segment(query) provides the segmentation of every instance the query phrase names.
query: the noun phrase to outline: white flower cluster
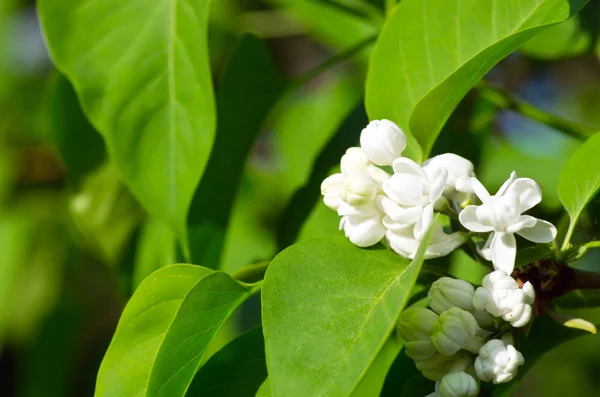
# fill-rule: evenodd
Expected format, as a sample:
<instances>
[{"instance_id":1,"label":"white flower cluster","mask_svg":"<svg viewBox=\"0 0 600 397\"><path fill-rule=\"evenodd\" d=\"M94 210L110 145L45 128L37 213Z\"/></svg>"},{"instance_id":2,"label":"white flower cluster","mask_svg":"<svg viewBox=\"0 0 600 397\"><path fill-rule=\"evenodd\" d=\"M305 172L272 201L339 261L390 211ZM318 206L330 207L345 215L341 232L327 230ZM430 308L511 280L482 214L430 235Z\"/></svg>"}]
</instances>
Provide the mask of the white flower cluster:
<instances>
[{"instance_id":1,"label":"white flower cluster","mask_svg":"<svg viewBox=\"0 0 600 397\"><path fill-rule=\"evenodd\" d=\"M506 383L513 379L517 374L518 367L524 363L524 358L515 348L511 328L524 326L530 321L535 293L531 283L526 283L521 289L514 279L501 270L497 270L484 277L483 286L476 289L465 281L444 276L433 283L428 293L427 302L430 308L409 308L401 314L397 327L398 334L405 341L405 353L415 361L417 369L428 379L436 381L435 392L426 397L475 397L479 392L480 382Z\"/></svg>"},{"instance_id":2,"label":"white flower cluster","mask_svg":"<svg viewBox=\"0 0 600 397\"><path fill-rule=\"evenodd\" d=\"M556 228L548 222L523 214L541 201L541 189L535 181L527 178L517 178L514 172L493 197L475 177L473 164L460 156L448 153L431 158L420 165L409 159L401 156L407 144L406 136L398 126L389 120L376 120L369 123L360 135L360 147L349 148L341 160L341 172L325 179L321 186L325 204L341 216L340 228L353 243L361 247L371 246L384 239L395 252L407 258L413 258L425 233L433 223L435 211L451 208L457 213L460 223L471 233L490 233L485 243L477 248L480 255L493 263L495 269L510 275L514 268L516 253L515 233L528 240L539 243L552 242L556 235ZM450 234L445 233L440 224L435 224L432 239L426 251L425 259L446 255L466 241L467 233L458 231ZM380 167L392 166L393 174L389 174ZM481 201L481 205L466 205L477 198Z\"/></svg>"}]
</instances>

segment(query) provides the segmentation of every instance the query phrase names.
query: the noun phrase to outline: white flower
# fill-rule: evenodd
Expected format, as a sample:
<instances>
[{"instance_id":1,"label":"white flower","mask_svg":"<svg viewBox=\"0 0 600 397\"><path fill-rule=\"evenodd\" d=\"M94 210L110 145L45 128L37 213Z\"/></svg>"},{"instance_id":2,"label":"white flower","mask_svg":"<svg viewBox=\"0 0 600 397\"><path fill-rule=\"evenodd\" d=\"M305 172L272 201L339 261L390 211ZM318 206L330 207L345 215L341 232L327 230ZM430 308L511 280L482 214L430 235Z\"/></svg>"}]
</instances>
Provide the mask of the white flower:
<instances>
[{"instance_id":1,"label":"white flower","mask_svg":"<svg viewBox=\"0 0 600 397\"><path fill-rule=\"evenodd\" d=\"M460 222L469 230L482 233L492 232L480 253L487 259L492 261L495 269L511 274L514 268L516 252L515 232L524 238L537 243L547 243L553 241L557 232L555 227L550 223L522 213L530 209L541 201L541 189L535 181L527 178L516 178L514 171L510 177L497 192L495 196L491 196L479 181L475 177L471 180L474 191L482 202L481 206L469 205L459 215Z\"/></svg>"},{"instance_id":2,"label":"white flower","mask_svg":"<svg viewBox=\"0 0 600 397\"><path fill-rule=\"evenodd\" d=\"M517 375L518 367L524 363L524 359L521 353L516 350L514 346L505 344L502 340L494 339L488 342L480 349L479 354L475 361L475 370L478 377L483 381L492 381L496 384L509 382Z\"/></svg>"},{"instance_id":3,"label":"white flower","mask_svg":"<svg viewBox=\"0 0 600 397\"><path fill-rule=\"evenodd\" d=\"M479 327L475 319L471 313L457 307L453 307L439 315L438 321L434 324L432 332L431 341L438 352L444 355L451 356L463 349L476 353L480 349L483 344L482 339L476 335Z\"/></svg>"},{"instance_id":4,"label":"white flower","mask_svg":"<svg viewBox=\"0 0 600 397\"><path fill-rule=\"evenodd\" d=\"M435 258L447 255L467 240L464 233L457 232L450 234L445 234L440 224L435 224L431 240L426 250L425 259ZM391 248L400 255L407 258L413 259L422 241L415 239L413 228L409 228L389 229L386 232L386 238Z\"/></svg>"},{"instance_id":5,"label":"white flower","mask_svg":"<svg viewBox=\"0 0 600 397\"><path fill-rule=\"evenodd\" d=\"M362 131L360 137L360 142L361 146L369 160L375 164L382 166L387 165L391 165L396 158L400 157L402 152L406 147L407 140L405 135L399 127L391 121L384 119L382 120L372 120Z\"/></svg>"},{"instance_id":6,"label":"white flower","mask_svg":"<svg viewBox=\"0 0 600 397\"><path fill-rule=\"evenodd\" d=\"M385 214L384 223L388 229L395 230L403 229L414 225L414 237L420 241L433 220L434 205L441 196L444 188L447 175L447 171L440 169L428 176L422 168L412 160L405 158L398 158L393 162L394 175L389 179L383 182L383 190L387 196L381 199L381 207Z\"/></svg>"},{"instance_id":7,"label":"white flower","mask_svg":"<svg viewBox=\"0 0 600 397\"><path fill-rule=\"evenodd\" d=\"M341 160L341 173L335 174L325 179L321 185L321 192L324 197L324 202L328 207L337 211L342 218L340 222L340 229L344 230L346 236L357 246L365 247L375 244L385 236L385 228L382 221L383 214L375 203L377 196L382 194L381 183L389 178L389 174L372 164L367 158L362 149L358 148L349 148Z\"/></svg>"},{"instance_id":8,"label":"white flower","mask_svg":"<svg viewBox=\"0 0 600 397\"><path fill-rule=\"evenodd\" d=\"M430 340L433 326L438 319L438 315L428 309L422 308L410 308L401 313L397 326L398 335L405 341L405 350L407 355L414 360L424 360L433 356L437 352Z\"/></svg>"},{"instance_id":9,"label":"white flower","mask_svg":"<svg viewBox=\"0 0 600 397\"><path fill-rule=\"evenodd\" d=\"M464 310L471 311L473 308L473 296L475 289L472 285L465 281L448 277L442 277L433 283L428 293L427 300L428 305L432 308L432 310L439 314L454 307L458 307Z\"/></svg>"},{"instance_id":10,"label":"white flower","mask_svg":"<svg viewBox=\"0 0 600 397\"><path fill-rule=\"evenodd\" d=\"M444 376L437 387L436 386L437 391L441 397L475 397L479 392L479 387L478 383L474 377L462 371L460 372L454 372Z\"/></svg>"},{"instance_id":11,"label":"white flower","mask_svg":"<svg viewBox=\"0 0 600 397\"><path fill-rule=\"evenodd\" d=\"M535 293L532 283L526 282L521 289L517 282L511 277L501 270L497 270L484 277L482 283L482 287L477 288L473 297L473 306L477 309L481 310L485 309L487 312L496 317L501 317L506 321L510 322L513 327L521 327L529 323L532 315L532 305L535 300Z\"/></svg>"},{"instance_id":12,"label":"white flower","mask_svg":"<svg viewBox=\"0 0 600 397\"><path fill-rule=\"evenodd\" d=\"M473 164L468 160L462 157L452 153L446 153L434 157L427 160L422 164L423 168L428 175L434 174L436 170L443 169L447 171L448 176L445 183L444 194L450 195L449 198L454 198L451 194L455 192L472 193L471 178L475 176Z\"/></svg>"}]
</instances>

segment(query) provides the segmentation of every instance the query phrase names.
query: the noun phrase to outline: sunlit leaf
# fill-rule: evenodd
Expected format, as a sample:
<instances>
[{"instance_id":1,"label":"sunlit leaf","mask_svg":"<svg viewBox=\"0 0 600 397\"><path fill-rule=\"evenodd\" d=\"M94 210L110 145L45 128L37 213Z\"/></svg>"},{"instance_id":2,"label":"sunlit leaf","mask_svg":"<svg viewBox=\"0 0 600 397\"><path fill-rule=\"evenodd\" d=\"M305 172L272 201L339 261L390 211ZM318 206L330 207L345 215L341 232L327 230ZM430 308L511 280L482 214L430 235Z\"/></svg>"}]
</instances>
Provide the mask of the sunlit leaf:
<instances>
[{"instance_id":1,"label":"sunlit leaf","mask_svg":"<svg viewBox=\"0 0 600 397\"><path fill-rule=\"evenodd\" d=\"M190 1L184 0L130 1L110 0L106 1L86 0L41 0L37 6L50 52L55 63L74 85L86 113L92 123L105 138L109 154L133 193L151 214L168 223L175 229L179 237L184 237L189 204L208 160L214 137L215 117L207 44L207 28L208 0Z\"/></svg>"},{"instance_id":2,"label":"sunlit leaf","mask_svg":"<svg viewBox=\"0 0 600 397\"><path fill-rule=\"evenodd\" d=\"M197 266L187 265L173 265L158 270L143 281L126 306L110 346L101 365L96 386L96 396L124 397L129 396L164 396L175 397L184 395L196 372L206 359L207 348L220 327L231 314L256 288L238 283L224 273Z\"/></svg>"},{"instance_id":3,"label":"sunlit leaf","mask_svg":"<svg viewBox=\"0 0 600 397\"><path fill-rule=\"evenodd\" d=\"M379 37L372 55L367 82L366 105L369 116L373 119L387 118L396 122L404 129L410 131L422 146L425 159L442 127L455 107L473 85L499 61L546 27L565 20L576 12L585 4L586 0L541 0L537 1L515 0L482 2L478 1L444 0L403 0L388 19Z\"/></svg>"},{"instance_id":4,"label":"sunlit leaf","mask_svg":"<svg viewBox=\"0 0 600 397\"><path fill-rule=\"evenodd\" d=\"M314 238L295 244L278 255L267 270L263 292L263 321L269 377L274 394L283 396L310 395L346 396L355 390L392 333L398 316L406 303L421 267L426 246L430 237L430 232L423 242L419 252L411 263L391 251L376 246L369 249L358 248L343 237Z\"/></svg>"}]
</instances>

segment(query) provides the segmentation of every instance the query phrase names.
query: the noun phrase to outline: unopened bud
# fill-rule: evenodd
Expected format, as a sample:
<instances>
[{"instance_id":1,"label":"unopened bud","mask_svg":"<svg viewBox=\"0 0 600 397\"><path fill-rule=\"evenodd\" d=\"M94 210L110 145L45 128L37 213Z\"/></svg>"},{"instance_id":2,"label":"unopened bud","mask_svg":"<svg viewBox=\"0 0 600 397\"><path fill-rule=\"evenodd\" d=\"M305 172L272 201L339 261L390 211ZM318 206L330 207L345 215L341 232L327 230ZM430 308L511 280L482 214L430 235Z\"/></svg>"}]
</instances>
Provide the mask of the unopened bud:
<instances>
[{"instance_id":1,"label":"unopened bud","mask_svg":"<svg viewBox=\"0 0 600 397\"><path fill-rule=\"evenodd\" d=\"M398 334L405 342L405 351L408 356L415 360L424 360L430 358L436 351L430 339L432 332L432 328L438 319L438 315L428 309L420 308L412 308L404 311L401 315L397 325Z\"/></svg>"},{"instance_id":2,"label":"unopened bud","mask_svg":"<svg viewBox=\"0 0 600 397\"><path fill-rule=\"evenodd\" d=\"M438 388L438 392L441 397L475 397L479 392L479 385L474 377L464 372L454 372L443 377Z\"/></svg>"},{"instance_id":3,"label":"unopened bud","mask_svg":"<svg viewBox=\"0 0 600 397\"><path fill-rule=\"evenodd\" d=\"M444 355L450 356L462 349L477 353L483 344L482 339L476 335L479 327L476 320L471 313L457 307L455 307L439 315L438 321L434 324L432 332L431 341L438 352Z\"/></svg>"},{"instance_id":4,"label":"unopened bud","mask_svg":"<svg viewBox=\"0 0 600 397\"><path fill-rule=\"evenodd\" d=\"M386 165L392 165L393 161L400 156L402 152L406 147L407 140L405 135L401 129L394 123L388 120L384 119L382 120L373 120L361 131L360 142L361 146L369 160L375 164L383 166Z\"/></svg>"},{"instance_id":5,"label":"unopened bud","mask_svg":"<svg viewBox=\"0 0 600 397\"><path fill-rule=\"evenodd\" d=\"M439 314L452 308L457 307L469 311L473 309L473 295L475 291L474 287L472 285L465 281L448 277L442 277L433 283L428 293L427 300L428 304L435 312Z\"/></svg>"},{"instance_id":6,"label":"unopened bud","mask_svg":"<svg viewBox=\"0 0 600 397\"><path fill-rule=\"evenodd\" d=\"M475 370L478 377L483 381L492 381L496 384L509 382L517 375L518 367L524 363L524 359L521 353L516 350L513 345L507 344L503 341L498 339L493 339L488 342L480 349L479 354L475 361Z\"/></svg>"}]
</instances>

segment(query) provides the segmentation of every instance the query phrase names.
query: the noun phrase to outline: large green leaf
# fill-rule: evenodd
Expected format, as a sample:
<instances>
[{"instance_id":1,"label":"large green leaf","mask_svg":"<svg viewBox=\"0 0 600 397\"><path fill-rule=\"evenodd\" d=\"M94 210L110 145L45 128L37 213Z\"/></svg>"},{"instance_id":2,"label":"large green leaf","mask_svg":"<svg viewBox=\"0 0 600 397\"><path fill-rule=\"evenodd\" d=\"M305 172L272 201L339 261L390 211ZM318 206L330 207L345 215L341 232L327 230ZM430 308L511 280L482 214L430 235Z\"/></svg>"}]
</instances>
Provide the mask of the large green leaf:
<instances>
[{"instance_id":1,"label":"large green leaf","mask_svg":"<svg viewBox=\"0 0 600 397\"><path fill-rule=\"evenodd\" d=\"M198 266L186 265L173 265L158 270L143 281L126 306L110 346L101 365L96 386L96 396L124 397L129 396L164 396L175 397L184 395L196 372L206 359L207 347L218 330L239 304L243 302L257 288L236 282L226 274Z\"/></svg>"},{"instance_id":2,"label":"large green leaf","mask_svg":"<svg viewBox=\"0 0 600 397\"><path fill-rule=\"evenodd\" d=\"M264 348L264 340L261 327L257 327L235 339L212 356L196 375L186 394L189 397L254 397L259 388L267 377Z\"/></svg>"},{"instance_id":3,"label":"large green leaf","mask_svg":"<svg viewBox=\"0 0 600 397\"><path fill-rule=\"evenodd\" d=\"M347 396L356 389L373 364L393 331L397 318L407 301L423 262L424 249L429 240L430 232L415 259L411 262L379 246L368 249L357 248L344 237L314 238L295 244L278 255L267 270L263 292L263 321L269 377L274 396Z\"/></svg>"},{"instance_id":4,"label":"large green leaf","mask_svg":"<svg viewBox=\"0 0 600 397\"><path fill-rule=\"evenodd\" d=\"M66 166L69 179L77 188L85 175L100 165L105 156L105 147L102 138L89 122L81 109L74 89L65 77L61 73L56 73L50 85L48 98L49 120L49 130L51 138Z\"/></svg>"},{"instance_id":5,"label":"large green leaf","mask_svg":"<svg viewBox=\"0 0 600 397\"><path fill-rule=\"evenodd\" d=\"M421 145L426 158L442 127L455 107L473 85L498 62L544 28L563 21L576 12L585 4L587 0L509 0L501 1L449 0L403 0L388 19L379 37L372 55L367 82L366 105L370 119L387 118L399 124L402 128L411 132Z\"/></svg>"},{"instance_id":6,"label":"large green leaf","mask_svg":"<svg viewBox=\"0 0 600 397\"><path fill-rule=\"evenodd\" d=\"M209 157L214 137L215 119L211 77L207 52L207 26L208 0L189 1L185 0L128 1L114 0L41 0L37 5L51 55L59 69L71 80L92 123L104 137L111 157L134 194L152 215L169 223L182 238L185 234L186 220L189 205Z\"/></svg>"},{"instance_id":7,"label":"large green leaf","mask_svg":"<svg viewBox=\"0 0 600 397\"><path fill-rule=\"evenodd\" d=\"M272 397L273 395L271 388L271 384L269 379L267 378L262 384L256 394L256 397Z\"/></svg>"},{"instance_id":8,"label":"large green leaf","mask_svg":"<svg viewBox=\"0 0 600 397\"><path fill-rule=\"evenodd\" d=\"M559 176L558 185L558 194L560 199L568 213L571 219L571 229L573 228L586 205L594 196L600 187L600 158L598 155L600 152L600 134L596 134L591 137L572 155L563 168Z\"/></svg>"},{"instance_id":9,"label":"large green leaf","mask_svg":"<svg viewBox=\"0 0 600 397\"><path fill-rule=\"evenodd\" d=\"M204 175L193 199L188 218L192 261L215 269L218 265L233 204L244 168L246 158L249 153L267 115L276 102L282 95L287 85L286 81L276 67L265 43L254 36L245 35L240 40L231 58L219 85L217 96L218 131L213 150Z\"/></svg>"},{"instance_id":10,"label":"large green leaf","mask_svg":"<svg viewBox=\"0 0 600 397\"><path fill-rule=\"evenodd\" d=\"M394 363L396 358L403 347L403 342L393 335L386 342L372 363L366 374L362 378L358 385L351 395L351 397L368 397L381 395L388 372Z\"/></svg>"}]
</instances>

